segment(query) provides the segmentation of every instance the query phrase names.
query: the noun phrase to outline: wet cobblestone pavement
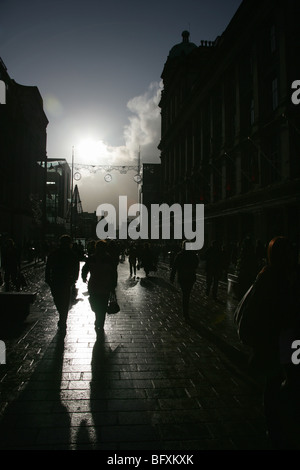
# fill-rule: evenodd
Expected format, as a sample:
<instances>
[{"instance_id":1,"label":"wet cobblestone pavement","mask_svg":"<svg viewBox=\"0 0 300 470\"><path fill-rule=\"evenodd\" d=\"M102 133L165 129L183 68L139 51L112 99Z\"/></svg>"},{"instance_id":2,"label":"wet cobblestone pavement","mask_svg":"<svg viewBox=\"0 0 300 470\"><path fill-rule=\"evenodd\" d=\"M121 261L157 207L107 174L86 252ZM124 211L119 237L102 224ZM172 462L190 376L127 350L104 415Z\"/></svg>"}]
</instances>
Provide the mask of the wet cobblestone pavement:
<instances>
[{"instance_id":1,"label":"wet cobblestone pavement","mask_svg":"<svg viewBox=\"0 0 300 470\"><path fill-rule=\"evenodd\" d=\"M204 296L205 285L199 274L191 299L191 324L185 323L181 313L181 296L178 286L170 284L168 267L164 263L152 277L146 279L142 269L136 279L129 277L129 267L126 261L118 266L119 277L117 292L121 310L118 314L107 316L104 340L97 340L94 328L94 315L89 306L86 283L77 282L78 296L69 313L66 337L59 336L57 329L58 316L48 288L44 282L44 264L33 266L26 272L30 290L36 290L38 295L24 324L0 331L0 337L6 344L6 364L0 366L1 403L0 412L0 449L67 450L106 450L110 451L143 450L169 451L206 450L246 450L269 449L265 428L260 387L246 372L244 354L232 323L232 313L235 303L228 299L224 287L218 303Z\"/></svg>"}]
</instances>

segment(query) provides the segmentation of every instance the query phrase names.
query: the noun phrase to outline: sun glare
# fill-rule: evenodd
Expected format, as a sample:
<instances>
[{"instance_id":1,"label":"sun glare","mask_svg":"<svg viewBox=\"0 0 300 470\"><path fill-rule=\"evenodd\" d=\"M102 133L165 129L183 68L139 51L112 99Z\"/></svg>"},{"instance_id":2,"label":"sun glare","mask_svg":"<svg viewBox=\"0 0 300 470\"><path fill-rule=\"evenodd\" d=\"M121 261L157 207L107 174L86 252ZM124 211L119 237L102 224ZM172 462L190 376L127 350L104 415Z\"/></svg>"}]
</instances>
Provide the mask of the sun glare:
<instances>
[{"instance_id":1,"label":"sun glare","mask_svg":"<svg viewBox=\"0 0 300 470\"><path fill-rule=\"evenodd\" d=\"M75 145L75 157L76 163L88 164L93 165L111 165L115 161L116 157L116 149L111 149L106 143L101 140L95 140L87 138L80 141L76 147Z\"/></svg>"},{"instance_id":2,"label":"sun glare","mask_svg":"<svg viewBox=\"0 0 300 470\"><path fill-rule=\"evenodd\" d=\"M101 158L101 147L103 143L101 141L97 141L90 139L83 139L76 147L76 160L80 163L85 163L89 164L98 163Z\"/></svg>"}]
</instances>

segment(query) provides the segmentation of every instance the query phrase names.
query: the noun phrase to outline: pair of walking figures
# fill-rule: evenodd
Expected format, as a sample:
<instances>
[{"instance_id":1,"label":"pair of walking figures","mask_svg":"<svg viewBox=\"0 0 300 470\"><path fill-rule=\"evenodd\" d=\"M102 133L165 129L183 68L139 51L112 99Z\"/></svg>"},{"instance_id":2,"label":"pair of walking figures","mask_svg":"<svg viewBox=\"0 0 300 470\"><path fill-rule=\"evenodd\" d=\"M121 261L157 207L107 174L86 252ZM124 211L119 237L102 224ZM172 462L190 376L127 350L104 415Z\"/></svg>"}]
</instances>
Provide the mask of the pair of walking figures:
<instances>
[{"instance_id":1,"label":"pair of walking figures","mask_svg":"<svg viewBox=\"0 0 300 470\"><path fill-rule=\"evenodd\" d=\"M58 325L63 332L66 329L67 319L72 297L72 293L75 284L79 277L80 263L77 255L73 252L71 238L67 235L63 235L60 239L60 244L58 248L48 256L46 267L45 279L50 287L54 302L59 314L59 320ZM117 267L113 259L107 250L107 243L102 240L98 240L95 247L95 252L86 261L82 269L81 276L85 283L89 274L88 288L90 305L95 315L95 328L98 333L103 333L106 314L111 293L114 292L117 284Z\"/></svg>"}]
</instances>

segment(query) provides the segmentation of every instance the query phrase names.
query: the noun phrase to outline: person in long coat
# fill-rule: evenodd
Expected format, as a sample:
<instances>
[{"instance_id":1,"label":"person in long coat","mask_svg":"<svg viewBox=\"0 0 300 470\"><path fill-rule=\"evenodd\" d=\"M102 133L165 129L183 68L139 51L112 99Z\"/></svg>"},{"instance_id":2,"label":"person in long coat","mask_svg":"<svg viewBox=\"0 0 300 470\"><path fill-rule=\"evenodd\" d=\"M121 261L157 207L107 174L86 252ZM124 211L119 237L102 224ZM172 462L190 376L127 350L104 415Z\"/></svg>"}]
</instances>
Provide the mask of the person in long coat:
<instances>
[{"instance_id":1,"label":"person in long coat","mask_svg":"<svg viewBox=\"0 0 300 470\"><path fill-rule=\"evenodd\" d=\"M115 290L117 283L117 267L113 257L107 252L107 243L103 240L97 240L95 248L95 252L86 262L82 269L81 275L84 282L86 282L89 273L88 287L90 307L95 314L95 329L98 335L99 334L103 333L106 315L110 294Z\"/></svg>"},{"instance_id":2,"label":"person in long coat","mask_svg":"<svg viewBox=\"0 0 300 470\"><path fill-rule=\"evenodd\" d=\"M80 265L78 258L74 253L72 249L72 243L70 235L61 235L59 242L59 247L49 254L46 265L45 274L45 281L50 287L52 296L59 315L58 327L64 331L66 328L68 313L70 308L73 288L78 278Z\"/></svg>"}]
</instances>

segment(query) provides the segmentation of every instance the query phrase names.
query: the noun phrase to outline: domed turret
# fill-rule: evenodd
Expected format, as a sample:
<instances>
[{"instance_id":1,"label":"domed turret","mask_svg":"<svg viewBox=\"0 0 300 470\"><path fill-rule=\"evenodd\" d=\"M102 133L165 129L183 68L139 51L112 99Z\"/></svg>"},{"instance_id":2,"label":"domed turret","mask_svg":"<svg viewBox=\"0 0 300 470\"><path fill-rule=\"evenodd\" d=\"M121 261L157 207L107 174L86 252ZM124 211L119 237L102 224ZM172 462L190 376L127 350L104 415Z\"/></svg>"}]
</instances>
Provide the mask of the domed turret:
<instances>
[{"instance_id":1,"label":"domed turret","mask_svg":"<svg viewBox=\"0 0 300 470\"><path fill-rule=\"evenodd\" d=\"M172 49L170 50L168 58L172 58L179 57L183 55L187 55L191 53L194 49L198 48L197 47L194 43L190 42L189 39L190 33L187 31L183 31L182 34L182 42L172 47Z\"/></svg>"}]
</instances>

